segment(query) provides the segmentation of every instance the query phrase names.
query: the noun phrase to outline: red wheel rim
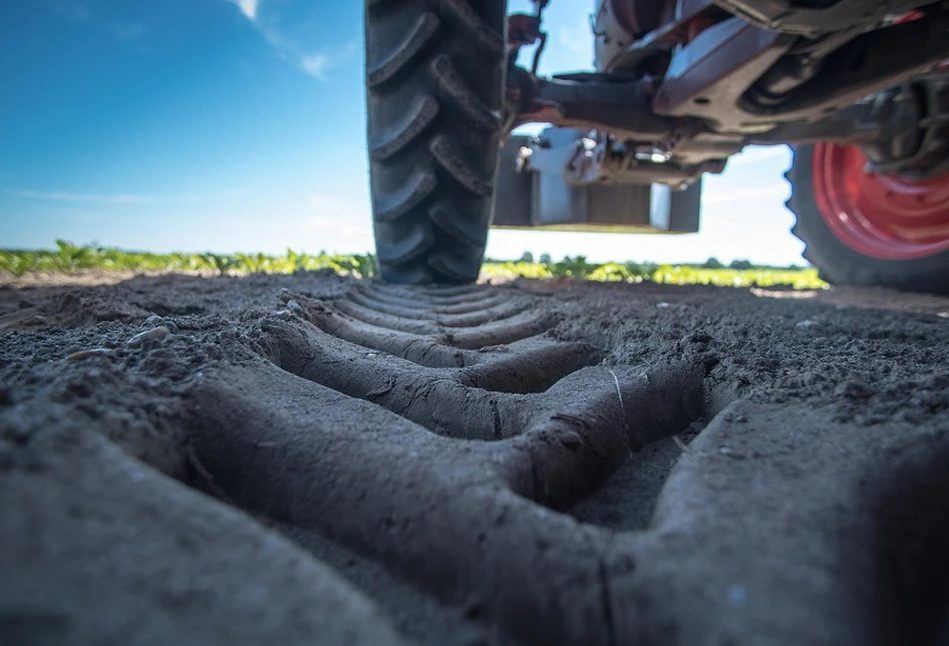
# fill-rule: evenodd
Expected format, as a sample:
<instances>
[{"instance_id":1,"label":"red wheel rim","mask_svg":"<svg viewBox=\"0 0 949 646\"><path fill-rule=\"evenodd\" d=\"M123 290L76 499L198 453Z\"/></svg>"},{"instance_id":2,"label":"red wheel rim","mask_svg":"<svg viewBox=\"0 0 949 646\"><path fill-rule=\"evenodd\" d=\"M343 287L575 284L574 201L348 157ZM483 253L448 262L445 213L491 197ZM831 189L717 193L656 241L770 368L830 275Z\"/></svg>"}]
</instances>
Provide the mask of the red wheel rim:
<instances>
[{"instance_id":1,"label":"red wheel rim","mask_svg":"<svg viewBox=\"0 0 949 646\"><path fill-rule=\"evenodd\" d=\"M867 256L889 260L905 260L926 257L949 249L949 173L923 180L912 180L896 175L885 175L866 171L866 158L858 147L833 144L818 144L814 146L813 169L813 183L818 208L824 221L837 238L848 247Z\"/></svg>"}]
</instances>

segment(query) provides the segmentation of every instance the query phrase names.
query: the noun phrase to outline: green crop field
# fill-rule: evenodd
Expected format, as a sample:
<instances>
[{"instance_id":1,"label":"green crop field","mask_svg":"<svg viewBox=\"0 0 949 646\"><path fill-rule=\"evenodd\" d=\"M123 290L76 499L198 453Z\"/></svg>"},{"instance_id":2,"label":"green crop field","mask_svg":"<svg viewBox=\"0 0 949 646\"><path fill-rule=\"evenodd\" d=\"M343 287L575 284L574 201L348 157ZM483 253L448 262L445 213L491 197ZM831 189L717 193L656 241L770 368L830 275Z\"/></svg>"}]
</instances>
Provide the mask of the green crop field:
<instances>
[{"instance_id":1,"label":"green crop field","mask_svg":"<svg viewBox=\"0 0 949 646\"><path fill-rule=\"evenodd\" d=\"M141 273L176 272L227 275L244 275L252 273L286 273L327 270L355 277L370 277L376 274L375 259L370 255L306 254L288 250L284 255L248 254L238 253L229 255L181 253L162 254L128 251L110 247L84 246L58 241L56 250L24 250L0 249L0 272L17 277L33 272L69 274L89 270ZM826 287L813 268L790 268L756 267L745 261L737 261L727 268L713 259L702 265L677 265L625 262L589 263L583 255L554 262L545 255L539 263L526 253L519 261L486 260L483 276L496 279L533 278L572 278L596 281L651 282L671 284L706 284L739 287L789 286L798 289L818 289Z\"/></svg>"}]
</instances>

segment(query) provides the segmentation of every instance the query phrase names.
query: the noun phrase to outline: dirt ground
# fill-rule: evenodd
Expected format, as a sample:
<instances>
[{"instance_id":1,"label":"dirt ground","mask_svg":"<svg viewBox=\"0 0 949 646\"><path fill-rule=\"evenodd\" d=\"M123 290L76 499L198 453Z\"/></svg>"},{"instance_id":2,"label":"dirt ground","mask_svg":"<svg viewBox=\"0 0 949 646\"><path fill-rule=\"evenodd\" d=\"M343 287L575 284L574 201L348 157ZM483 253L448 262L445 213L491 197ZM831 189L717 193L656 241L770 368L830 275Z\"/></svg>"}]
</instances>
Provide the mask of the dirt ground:
<instances>
[{"instance_id":1,"label":"dirt ground","mask_svg":"<svg viewBox=\"0 0 949 646\"><path fill-rule=\"evenodd\" d=\"M314 274L236 278L152 276L108 284L0 286L0 644L421 644L435 646L514 644L570 645L949 644L949 299L864 290L816 292L524 281L502 286L411 289Z\"/></svg>"}]
</instances>

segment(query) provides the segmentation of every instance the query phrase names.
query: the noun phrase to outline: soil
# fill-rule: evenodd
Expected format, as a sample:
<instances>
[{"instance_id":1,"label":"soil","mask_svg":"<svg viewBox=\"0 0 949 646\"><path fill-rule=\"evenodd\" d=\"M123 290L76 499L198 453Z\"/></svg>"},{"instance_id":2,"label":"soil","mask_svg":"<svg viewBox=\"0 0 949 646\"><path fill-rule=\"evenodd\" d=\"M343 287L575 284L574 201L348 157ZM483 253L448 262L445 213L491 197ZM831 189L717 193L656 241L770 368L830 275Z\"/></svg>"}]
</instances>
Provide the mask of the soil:
<instances>
[{"instance_id":1,"label":"soil","mask_svg":"<svg viewBox=\"0 0 949 646\"><path fill-rule=\"evenodd\" d=\"M807 292L542 281L458 288L407 288L302 272L294 276L202 277L169 275L131 278L115 284L0 286L0 644L309 644L542 645L949 644L949 299L862 290Z\"/></svg>"}]
</instances>

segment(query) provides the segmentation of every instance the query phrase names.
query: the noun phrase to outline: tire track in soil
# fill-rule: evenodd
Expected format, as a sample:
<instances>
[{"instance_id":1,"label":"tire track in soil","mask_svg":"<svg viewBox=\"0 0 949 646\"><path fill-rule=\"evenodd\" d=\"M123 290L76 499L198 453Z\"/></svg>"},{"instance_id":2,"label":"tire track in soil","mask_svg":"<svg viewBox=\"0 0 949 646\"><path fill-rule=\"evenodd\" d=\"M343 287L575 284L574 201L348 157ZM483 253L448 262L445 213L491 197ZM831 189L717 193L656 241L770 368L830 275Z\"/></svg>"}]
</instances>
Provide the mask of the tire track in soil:
<instances>
[{"instance_id":1,"label":"tire track in soil","mask_svg":"<svg viewBox=\"0 0 949 646\"><path fill-rule=\"evenodd\" d=\"M37 521L55 527L61 508L120 517L132 508L149 508L153 524L140 527L141 550L181 558L161 532L192 508L252 543L215 541L212 530L174 530L192 545L183 571L198 571L210 558L224 572L234 558L254 563L253 595L233 595L235 581L204 593L221 625L201 627L209 643L227 643L227 615L244 615L237 629L252 643L279 637L285 643L306 643L306 628L293 604L265 604L267 621L252 622L254 602L284 590L325 610L310 618L324 623L316 643L397 643L385 614L412 643L651 644L735 643L930 644L949 633L947 576L949 430L897 422L874 430L847 422L831 406L791 401L777 405L742 396L721 361L679 345L664 357L624 366L608 326L596 332L575 308L553 306L528 291L508 288L406 288L369 283L331 290L329 297L283 289L278 312L249 313L227 334L217 322L205 323L205 336L167 339L90 361L132 394L156 387L129 375L163 373L163 353L169 346L208 354L168 394L168 407L153 414L180 432L166 437L162 470L279 530L296 544L281 540L265 559L256 547L274 536L249 519L193 494L114 449L106 435L129 453L142 442L115 435L111 421L91 415L92 436L73 427L64 460L19 470L17 461L62 436L55 414L40 412L44 394L0 413L1 427L0 473L7 494L48 491L42 473L54 473L58 482L89 479L90 491L67 488L43 501L29 525L0 523L0 536L13 536ZM110 626L65 614L50 625L68 635L72 621L91 634L109 634ZM147 583L133 579L124 598L174 585L153 574ZM167 625L137 608L139 621L166 630L196 630L193 619ZM150 487L127 489L114 469L144 473ZM0 636L25 615L3 613L13 602L0 593ZM312 586L279 578L295 568L311 568ZM679 457L672 473L652 462ZM676 446L671 436L694 437L687 448ZM56 557L53 567L69 572L70 561ZM105 531L102 544L123 543ZM188 504L154 503L170 496ZM652 467L661 477L641 477Z\"/></svg>"},{"instance_id":2,"label":"tire track in soil","mask_svg":"<svg viewBox=\"0 0 949 646\"><path fill-rule=\"evenodd\" d=\"M372 287L354 292L365 307L354 309L352 295L328 303L285 292L280 295L287 308L261 321L255 339L273 365L259 361L236 374L219 374L194 394L200 400L215 401L230 414L196 421L194 448L217 487L241 507L294 527L313 527L377 559L436 595L441 602L457 605L531 643L615 643L602 553L612 541L600 530L578 526L569 516L551 515L544 508L563 509L588 495L636 450L656 440L681 432L707 411L701 372L687 365L651 374L627 367L592 367L605 353L587 344L543 338L557 318L533 311L536 298L501 299L485 288L436 290ZM380 431L334 433L328 410L366 421L376 414ZM280 457L280 480L273 478L274 457L258 452L248 461L246 443L260 441ZM459 367L432 367L426 356L464 351ZM254 400L219 384L259 383ZM281 414L253 403L276 398L282 401ZM487 348L457 347L458 339L478 338ZM321 432L300 436L300 422ZM330 334L342 332L359 345ZM378 415L377 406L399 416ZM387 491L384 503L373 493Z\"/></svg>"}]
</instances>

